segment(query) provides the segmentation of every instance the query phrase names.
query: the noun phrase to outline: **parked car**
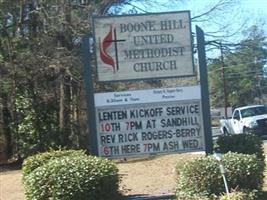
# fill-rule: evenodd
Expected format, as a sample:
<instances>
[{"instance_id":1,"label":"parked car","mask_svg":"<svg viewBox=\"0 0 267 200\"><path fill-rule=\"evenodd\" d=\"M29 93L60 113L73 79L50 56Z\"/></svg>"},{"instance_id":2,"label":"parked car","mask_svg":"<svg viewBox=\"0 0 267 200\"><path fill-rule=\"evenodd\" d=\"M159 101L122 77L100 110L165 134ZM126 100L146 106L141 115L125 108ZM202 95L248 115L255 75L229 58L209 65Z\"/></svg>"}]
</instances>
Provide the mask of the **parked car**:
<instances>
[{"instance_id":1,"label":"parked car","mask_svg":"<svg viewBox=\"0 0 267 200\"><path fill-rule=\"evenodd\" d=\"M260 136L267 135L267 106L265 105L253 105L249 106L239 107L235 109L231 118L227 119L221 119L220 122L220 129L223 134L239 134L246 133L244 134L252 133Z\"/></svg>"}]
</instances>

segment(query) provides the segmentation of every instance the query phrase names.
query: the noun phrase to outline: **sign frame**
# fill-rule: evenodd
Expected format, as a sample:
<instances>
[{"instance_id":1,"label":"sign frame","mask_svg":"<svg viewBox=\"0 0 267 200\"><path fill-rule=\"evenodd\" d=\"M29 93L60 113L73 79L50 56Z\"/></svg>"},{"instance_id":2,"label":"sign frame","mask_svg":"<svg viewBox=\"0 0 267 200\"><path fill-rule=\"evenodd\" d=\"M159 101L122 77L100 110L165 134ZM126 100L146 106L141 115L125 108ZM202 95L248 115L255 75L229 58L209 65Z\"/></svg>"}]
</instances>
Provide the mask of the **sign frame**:
<instances>
[{"instance_id":1,"label":"sign frame","mask_svg":"<svg viewBox=\"0 0 267 200\"><path fill-rule=\"evenodd\" d=\"M88 34L83 37L82 48L82 59L84 66L84 71L83 76L85 81L86 95L87 108L88 112L87 111L88 122L91 134L88 134L88 140L90 144L89 150L92 155L98 156L98 151L97 147L98 143L96 133L96 129L95 106L94 94L95 90L93 82L93 73L91 59L93 55L93 45L92 40L93 36L92 34ZM201 94L202 114L203 118L204 126L205 150L206 154L212 154L213 150L212 143L212 138L210 116L210 111L208 87L207 74L207 68L205 52L205 42L204 33L202 29L197 26L196 25L197 45L199 64L200 80Z\"/></svg>"},{"instance_id":2,"label":"sign frame","mask_svg":"<svg viewBox=\"0 0 267 200\"><path fill-rule=\"evenodd\" d=\"M95 49L96 49L94 54L96 59L97 70L97 81L102 82L127 81L156 79L161 79L179 77L190 77L195 76L195 69L193 61L193 40L191 26L191 22L190 11L186 10L184 11L154 13L131 15L107 16L93 16L92 19L93 28L95 45ZM130 67L128 61L133 59L124 60L127 58L122 56L118 57L117 53L114 55L109 56L108 53L103 50L103 47L107 49L112 47L104 47L100 36L96 34L100 31L96 31L101 28L96 28L97 24L96 20L103 20L110 19L111 21L117 19L123 20L125 18L127 19L137 17L141 17L146 19L148 18L152 18L156 16L161 17L159 16L171 15L175 16L186 15L188 18L187 30L188 29L187 35L183 36L185 38L190 38L185 42L189 44L188 45L186 54L190 54L183 57L181 56L170 56L171 52L169 51L167 58L165 61L160 58L152 58L156 61L147 61L147 58L143 58L144 62L139 61L141 60L131 61L132 65ZM166 64L166 70L175 70L167 72L170 74L165 75L166 71L159 72L159 74L152 72L145 72L145 76L138 75L138 72L134 72L134 69L130 72L124 71L123 78L115 69L116 61L114 65L112 65L111 59L107 57L114 57L115 60L124 62L123 67L128 67L129 70L135 65L143 69L146 69L150 67L154 69L165 69L162 65ZM171 45L168 49L173 48L172 51L176 52L178 47L172 45L180 43L182 42L176 41L172 44L170 43L168 44L168 36L172 37L176 40L179 40L177 39L179 36L176 29L167 31L171 31L171 34L165 34L163 39L166 43L158 45L153 44L149 45L157 50L164 47L165 52L167 50L166 45ZM113 73L111 73L111 67L107 68L108 64L103 63L107 67L105 69L102 67L105 72L104 73L109 73L110 78L102 78L99 62L103 65L102 57L104 59L101 55L105 57L107 63L109 63L113 68ZM178 61L183 59L188 59L187 64L181 67L176 65ZM187 74L178 74L180 69L185 69L188 68L192 71L185 73ZM136 47L138 48L130 52L136 51L135 53L141 51L140 47ZM115 42L115 53L120 46L118 48L117 42ZM109 41L118 41L122 38L111 40L109 34ZM133 36L133 33L131 32L127 39ZM129 77L126 77L125 74L129 74ZM129 44L134 42L129 40ZM158 32L162 32L162 30L158 30ZM139 35L135 37L141 37L138 32ZM120 71L124 68L120 67ZM131 54L133 56L138 54ZM127 47L126 50L131 48ZM106 45L111 45L110 43ZM102 51L102 54L99 52ZM113 30L115 31L115 27ZM121 39L125 39L124 37ZM107 76L106 74L103 75ZM119 24L119 22L116 23ZM109 72L106 71L109 70Z\"/></svg>"},{"instance_id":3,"label":"sign frame","mask_svg":"<svg viewBox=\"0 0 267 200\"><path fill-rule=\"evenodd\" d=\"M127 157L137 157L154 154L168 154L189 152L204 151L206 147L205 142L204 126L203 121L200 85L190 86L155 89L118 92L96 93L94 97L96 104L95 108L96 128L96 132L98 139L98 154L101 156L113 159ZM129 114L134 114L133 112L137 112L139 108L143 110L144 108L153 110L154 109L160 109L162 112L162 116L160 116L149 118L139 117ZM169 106L173 105L173 108L183 108L188 108L189 104L195 105L199 110L194 114L184 110L184 113L177 114L170 114L169 117L166 115L167 111L165 107L172 108ZM142 138L156 131L160 134L168 131L169 138L164 138L163 140L151 139L148 141ZM175 127L169 127L163 128L161 123L167 121L169 122L174 119L177 120L189 120L186 124ZM123 112L125 115L123 119L105 119L108 113L118 113L119 118ZM192 137L186 136L177 136L177 131L190 131L190 130L195 132ZM186 147L186 142L195 142L200 146L193 148ZM133 133L135 136L135 141L127 141L127 139L122 139L122 136L126 138L132 136ZM150 120L154 121L154 127L144 128ZM176 144L176 149L172 149L168 147L168 142L171 145ZM154 145L158 146L156 152L150 152ZM124 150L124 148L138 148L138 150ZM195 124L188 122L191 120L195 119ZM128 128L130 124L133 124L132 128ZM149 151L147 145L151 145ZM147 99L147 95L152 98ZM134 99L131 103L130 99ZM142 130L140 130L140 126L142 126ZM198 132L198 136L196 136L196 132Z\"/></svg>"}]
</instances>

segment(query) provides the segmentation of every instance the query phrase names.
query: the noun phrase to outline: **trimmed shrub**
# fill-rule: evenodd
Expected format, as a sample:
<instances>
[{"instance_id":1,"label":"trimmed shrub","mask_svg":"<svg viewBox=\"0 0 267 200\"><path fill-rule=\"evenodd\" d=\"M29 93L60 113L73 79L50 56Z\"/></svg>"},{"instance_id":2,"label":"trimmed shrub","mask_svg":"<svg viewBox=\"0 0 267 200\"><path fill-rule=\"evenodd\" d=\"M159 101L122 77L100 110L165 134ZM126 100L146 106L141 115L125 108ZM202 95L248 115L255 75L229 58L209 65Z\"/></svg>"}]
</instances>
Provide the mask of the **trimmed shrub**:
<instances>
[{"instance_id":1,"label":"trimmed shrub","mask_svg":"<svg viewBox=\"0 0 267 200\"><path fill-rule=\"evenodd\" d=\"M219 194L224 192L224 185L220 183L222 182L222 178L218 166L218 164L215 159L210 156L206 157L200 157L186 163L180 168L176 168L179 175L178 180L177 191L176 196L177 194L178 199L183 199L184 194L188 194L188 196L200 195L201 196L209 196L212 194Z\"/></svg>"},{"instance_id":2,"label":"trimmed shrub","mask_svg":"<svg viewBox=\"0 0 267 200\"><path fill-rule=\"evenodd\" d=\"M250 192L238 191L234 191L229 194L231 200L254 200L258 197L254 194L256 193ZM220 200L228 200L228 198L227 194L223 194L225 195L221 195L219 199Z\"/></svg>"},{"instance_id":3,"label":"trimmed shrub","mask_svg":"<svg viewBox=\"0 0 267 200\"><path fill-rule=\"evenodd\" d=\"M262 188L264 180L264 174L265 162L257 158L256 155L249 155L234 153L228 153L223 156L224 167L225 166L227 173L228 186L231 188L238 188L242 190L246 190L251 191L256 190L261 192Z\"/></svg>"},{"instance_id":4,"label":"trimmed shrub","mask_svg":"<svg viewBox=\"0 0 267 200\"><path fill-rule=\"evenodd\" d=\"M186 194L191 195L196 195L200 194L205 196L210 197L214 195L219 195L226 191L225 189L221 173L220 172L218 162L211 156L197 158L197 159L188 162L182 167L177 169L179 174L177 188L177 194L178 199L182 199L182 195ZM251 190L261 191L263 182L264 163L255 156L257 155L249 155L234 153L228 153L223 156L223 161L226 172L226 178L230 189L246 190L253 191Z\"/></svg>"},{"instance_id":5,"label":"trimmed shrub","mask_svg":"<svg viewBox=\"0 0 267 200\"><path fill-rule=\"evenodd\" d=\"M246 154L256 154L258 158L264 160L265 158L263 147L263 141L258 136L251 134L236 134L234 135L220 136L217 140L215 146L214 151L220 153L226 153L230 151L233 152L241 153Z\"/></svg>"},{"instance_id":6,"label":"trimmed shrub","mask_svg":"<svg viewBox=\"0 0 267 200\"><path fill-rule=\"evenodd\" d=\"M213 199L212 197L208 197L207 195L203 194L197 194L185 193L181 191L180 193L179 191L179 196L177 196L177 200L213 200ZM214 200L216 199L214 197Z\"/></svg>"},{"instance_id":7,"label":"trimmed shrub","mask_svg":"<svg viewBox=\"0 0 267 200\"><path fill-rule=\"evenodd\" d=\"M23 175L25 176L29 174L38 167L43 165L52 159L56 159L65 156L86 156L85 151L81 150L52 150L50 151L33 155L24 160L22 167Z\"/></svg>"},{"instance_id":8,"label":"trimmed shrub","mask_svg":"<svg viewBox=\"0 0 267 200\"><path fill-rule=\"evenodd\" d=\"M49 200L47 199L59 200L118 200L120 197L118 190L119 184L118 170L116 166L113 162L107 160L91 156L77 155L76 156L71 155L55 158L50 160L24 176L23 181L26 198L28 200Z\"/></svg>"}]
</instances>

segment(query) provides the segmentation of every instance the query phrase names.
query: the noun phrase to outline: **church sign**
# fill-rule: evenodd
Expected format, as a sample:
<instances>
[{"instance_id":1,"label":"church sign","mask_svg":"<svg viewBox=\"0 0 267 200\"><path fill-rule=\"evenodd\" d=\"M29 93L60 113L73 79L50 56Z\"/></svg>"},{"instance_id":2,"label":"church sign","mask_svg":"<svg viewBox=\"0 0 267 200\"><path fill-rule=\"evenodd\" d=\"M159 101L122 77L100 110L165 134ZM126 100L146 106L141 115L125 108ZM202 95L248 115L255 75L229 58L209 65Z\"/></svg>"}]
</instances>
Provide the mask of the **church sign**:
<instances>
[{"instance_id":1,"label":"church sign","mask_svg":"<svg viewBox=\"0 0 267 200\"><path fill-rule=\"evenodd\" d=\"M171 77L194 76L191 30L190 17L190 11L183 11L181 12L162 13L139 15L115 16L101 17L97 16L93 18L94 33L96 45L97 75L99 81L114 81L140 79L155 78L166 78Z\"/></svg>"}]
</instances>

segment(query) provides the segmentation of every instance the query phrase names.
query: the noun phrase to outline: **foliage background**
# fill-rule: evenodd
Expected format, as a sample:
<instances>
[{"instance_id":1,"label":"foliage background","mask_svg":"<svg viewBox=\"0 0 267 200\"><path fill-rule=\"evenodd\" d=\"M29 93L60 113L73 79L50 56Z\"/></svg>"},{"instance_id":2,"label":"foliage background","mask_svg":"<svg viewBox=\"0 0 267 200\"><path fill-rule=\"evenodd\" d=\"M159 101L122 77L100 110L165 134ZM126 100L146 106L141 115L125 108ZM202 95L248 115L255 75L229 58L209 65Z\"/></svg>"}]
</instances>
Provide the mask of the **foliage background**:
<instances>
[{"instance_id":1,"label":"foliage background","mask_svg":"<svg viewBox=\"0 0 267 200\"><path fill-rule=\"evenodd\" d=\"M0 0L0 117L0 134L1 152L5 152L8 157L14 156L24 158L36 152L42 152L52 148L56 149L61 147L90 149L88 142L89 129L87 125L85 94L83 78L83 66L81 62L81 40L84 35L92 31L90 15L108 13L107 8L114 4L116 8L110 12L122 12L122 4L129 6L132 1L128 0L109 1L105 0L59 0L55 1L47 0ZM222 38L208 36L207 46L207 52L212 52L211 48L221 49L222 57L216 56L209 60L209 81L211 105L215 107L221 107L226 105L232 107L255 103L266 103L266 82L261 68L266 64L267 51L266 34L260 27L256 25L244 31L245 39L240 42L228 43ZM153 88L163 86L190 85L198 83L198 76L190 79L169 79L161 81L155 80L146 81L102 84L94 83L95 91L111 91L132 90L140 88ZM222 0L206 11L191 18L195 24L202 21L216 23L214 16L220 11L228 11L234 4L235 0ZM158 2L154 0L144 2L144 11L156 6ZM225 80L226 92L222 91ZM135 14L133 9L127 13ZM224 67L224 75L222 75L222 67ZM92 65L95 71L94 59ZM197 59L195 63L197 69Z\"/></svg>"},{"instance_id":2,"label":"foliage background","mask_svg":"<svg viewBox=\"0 0 267 200\"><path fill-rule=\"evenodd\" d=\"M38 151L44 151L51 147L56 148L61 146L75 148L88 148L86 141L87 133L86 118L85 95L82 77L82 65L80 60L81 50L81 38L87 33L91 31L89 16L103 6L109 1L74 1L60 0L56 1L44 0L20 1L6 1L0 1L0 27L1 31L0 44L0 86L1 124L0 130L4 137L7 145L6 149L8 156L15 155L19 157L26 157Z\"/></svg>"}]
</instances>

